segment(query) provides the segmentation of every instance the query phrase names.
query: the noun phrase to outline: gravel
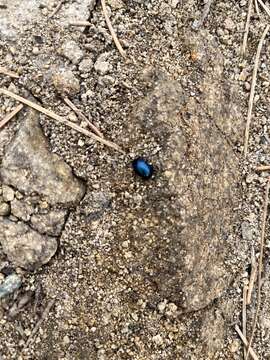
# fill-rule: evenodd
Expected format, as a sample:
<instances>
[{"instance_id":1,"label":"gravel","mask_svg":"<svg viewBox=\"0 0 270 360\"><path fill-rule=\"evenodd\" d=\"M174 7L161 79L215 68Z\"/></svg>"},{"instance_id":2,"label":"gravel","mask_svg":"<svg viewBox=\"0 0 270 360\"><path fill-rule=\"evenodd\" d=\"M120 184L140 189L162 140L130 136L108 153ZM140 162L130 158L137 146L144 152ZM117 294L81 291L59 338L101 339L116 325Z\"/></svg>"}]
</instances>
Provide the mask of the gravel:
<instances>
[{"instance_id":1,"label":"gravel","mask_svg":"<svg viewBox=\"0 0 270 360\"><path fill-rule=\"evenodd\" d=\"M267 20L262 11L262 17L252 16L246 59L239 57L248 6L247 1L213 2L208 18L197 32L192 31L192 23L202 17L203 3L190 0L183 3L177 0L151 1L107 1L111 20L128 56L127 60L122 58L115 47L107 28L99 2L89 0L64 2L58 13L52 19L48 18L57 3L51 0L16 0L11 3L6 1L7 9L1 9L0 28L0 64L20 74L19 80L1 76L0 85L38 102L62 116L67 116L71 112L62 101L62 96L68 96L93 123L111 140L125 148L129 155L123 156L41 115L40 121L51 152L58 155L84 184L86 189L85 197L70 208L61 235L59 249L47 265L32 273L17 267L16 272L22 279L22 286L14 295L17 303L23 297L25 291L33 291L35 299L18 312L14 320L7 316L14 303L13 295L5 297L0 308L0 354L3 360L19 359L22 349L50 299L57 297L55 306L43 322L35 339L23 356L30 359L119 359L150 360L155 359L242 360L242 345L234 330L234 323L240 324L243 285L247 283L250 267L250 257L252 246L258 257L261 219L264 189L269 173L258 173L253 170L260 164L270 164L269 143L269 39L263 46L256 90L256 101L252 120L248 156L245 161L242 156L244 120L246 116L251 77L256 49ZM152 91L154 83L161 80L154 75L161 73L177 82L188 100L189 107L179 114L180 118L190 110L190 117L200 119L198 129L200 139L205 136L204 146L222 138L222 146L216 152L235 160L240 178L236 193L230 200L233 204L229 214L235 212L236 220L228 224L233 227L220 240L220 248L216 247L196 245L195 255L209 251L209 257L219 258L231 280L213 290L219 296L205 307L186 314L179 304L153 286L149 269L136 260L141 256L153 263L143 252L147 244L149 250L153 226L146 220L158 210L159 198L173 205L174 197L166 199L161 195L171 189L163 182L167 162L162 156L173 147L173 143L159 140L159 128L151 127L141 132L137 130L136 112ZM269 232L267 229L262 294L262 306L254 349L262 360L270 357L269 332L270 295L268 254L269 256ZM133 175L130 161L139 156L145 156L158 167L153 182L144 182ZM0 161L22 122L20 117L15 117L0 132ZM7 183L14 195L4 199L4 185L0 197L0 203L9 205L15 199L24 201L25 191ZM83 52L82 58L73 60L73 54L62 55L61 48L70 41ZM1 118L11 111L16 103L11 99L0 96ZM0 254L0 272L15 267L1 249ZM249 335L256 302L256 295L254 291L251 304L247 310ZM197 167L198 174L194 181L202 178L200 167L204 168L205 162L193 162L191 157L186 169ZM215 174L210 177L214 184L226 168L221 160ZM92 22L90 27L71 27L68 23L79 20ZM51 209L45 198L36 207L46 215ZM156 201L148 202L147 213L140 211L148 199L150 193ZM177 135L169 118L164 129ZM200 266L195 275L204 278L208 272ZM221 209L229 207L225 200L218 200ZM189 196L195 202L195 196L202 196L199 189L197 193ZM151 107L147 117L158 122L161 118L151 118ZM189 118L180 130L188 129ZM205 229L201 237L211 238ZM210 98L207 109L200 107ZM227 104L228 111L224 113L222 104ZM161 240L161 247L167 241L165 236ZM10 220L20 223L12 214ZM210 78L219 68L220 74ZM74 118L82 127L87 125ZM23 198L17 199L17 190ZM144 230L140 227L145 219ZM170 228L166 222L164 229Z\"/></svg>"}]
</instances>

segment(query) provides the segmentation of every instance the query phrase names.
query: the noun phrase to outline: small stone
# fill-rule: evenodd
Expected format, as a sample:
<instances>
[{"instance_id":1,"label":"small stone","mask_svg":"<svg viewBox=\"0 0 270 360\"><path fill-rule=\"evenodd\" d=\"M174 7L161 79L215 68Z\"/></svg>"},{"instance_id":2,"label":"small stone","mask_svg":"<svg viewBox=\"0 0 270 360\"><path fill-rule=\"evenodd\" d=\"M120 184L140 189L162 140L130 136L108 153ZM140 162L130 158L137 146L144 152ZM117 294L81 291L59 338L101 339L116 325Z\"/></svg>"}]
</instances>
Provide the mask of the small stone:
<instances>
[{"instance_id":1,"label":"small stone","mask_svg":"<svg viewBox=\"0 0 270 360\"><path fill-rule=\"evenodd\" d=\"M4 201L9 202L13 200L14 198L14 190L10 187L6 185L3 185L2 188L2 196Z\"/></svg>"},{"instance_id":2,"label":"small stone","mask_svg":"<svg viewBox=\"0 0 270 360\"><path fill-rule=\"evenodd\" d=\"M238 340L234 340L230 345L230 351L233 353L235 353L239 351L240 347L239 341Z\"/></svg>"},{"instance_id":3,"label":"small stone","mask_svg":"<svg viewBox=\"0 0 270 360\"><path fill-rule=\"evenodd\" d=\"M153 338L152 338L154 343L159 346L161 346L163 344L163 340L161 336L162 335L156 334L158 335L153 336Z\"/></svg>"},{"instance_id":4,"label":"small stone","mask_svg":"<svg viewBox=\"0 0 270 360\"><path fill-rule=\"evenodd\" d=\"M15 195L18 200L22 200L23 198L23 194L22 194L18 191L16 191Z\"/></svg>"},{"instance_id":5,"label":"small stone","mask_svg":"<svg viewBox=\"0 0 270 360\"><path fill-rule=\"evenodd\" d=\"M16 274L12 274L8 276L7 276L2 284L0 284L0 299L10 294L11 294L18 289L21 285L21 278Z\"/></svg>"},{"instance_id":6,"label":"small stone","mask_svg":"<svg viewBox=\"0 0 270 360\"><path fill-rule=\"evenodd\" d=\"M239 81L246 81L246 80L249 75L249 73L247 69L243 69L239 76Z\"/></svg>"},{"instance_id":7,"label":"small stone","mask_svg":"<svg viewBox=\"0 0 270 360\"><path fill-rule=\"evenodd\" d=\"M38 47L34 47L32 50L32 52L34 55L38 55L39 53L39 48Z\"/></svg>"},{"instance_id":8,"label":"small stone","mask_svg":"<svg viewBox=\"0 0 270 360\"><path fill-rule=\"evenodd\" d=\"M171 0L171 7L175 9L179 3L180 0Z\"/></svg>"},{"instance_id":9,"label":"small stone","mask_svg":"<svg viewBox=\"0 0 270 360\"><path fill-rule=\"evenodd\" d=\"M68 345L70 342L70 340L68 336L66 334L63 339L63 343L64 345Z\"/></svg>"},{"instance_id":10,"label":"small stone","mask_svg":"<svg viewBox=\"0 0 270 360\"><path fill-rule=\"evenodd\" d=\"M7 203L0 203L0 216L8 216L10 213L10 205Z\"/></svg>"},{"instance_id":11,"label":"small stone","mask_svg":"<svg viewBox=\"0 0 270 360\"><path fill-rule=\"evenodd\" d=\"M11 203L11 213L18 218L26 222L30 220L30 217L34 210L33 206L24 201L18 200L19 199L14 199Z\"/></svg>"},{"instance_id":12,"label":"small stone","mask_svg":"<svg viewBox=\"0 0 270 360\"><path fill-rule=\"evenodd\" d=\"M167 304L167 300L165 299L164 301L159 303L157 307L160 313L163 313L165 309Z\"/></svg>"},{"instance_id":13,"label":"small stone","mask_svg":"<svg viewBox=\"0 0 270 360\"><path fill-rule=\"evenodd\" d=\"M228 30L230 31L234 29L235 25L233 21L231 20L233 19L228 18L226 19L225 19L224 23L224 27Z\"/></svg>"},{"instance_id":14,"label":"small stone","mask_svg":"<svg viewBox=\"0 0 270 360\"><path fill-rule=\"evenodd\" d=\"M95 70L101 75L105 75L110 71L112 67L109 62L104 59L107 59L108 54L106 53L101 55L100 55L96 62L94 66Z\"/></svg>"},{"instance_id":15,"label":"small stone","mask_svg":"<svg viewBox=\"0 0 270 360\"><path fill-rule=\"evenodd\" d=\"M60 69L58 72L53 75L53 83L57 91L62 95L67 95L72 96L76 94L80 91L80 83L71 70L64 69Z\"/></svg>"},{"instance_id":16,"label":"small stone","mask_svg":"<svg viewBox=\"0 0 270 360\"><path fill-rule=\"evenodd\" d=\"M252 241L254 232L254 229L249 222L245 221L241 223L242 236L243 240L250 241Z\"/></svg>"},{"instance_id":17,"label":"small stone","mask_svg":"<svg viewBox=\"0 0 270 360\"><path fill-rule=\"evenodd\" d=\"M79 71L83 73L89 73L93 68L93 60L90 58L86 58L82 60L79 65Z\"/></svg>"},{"instance_id":18,"label":"small stone","mask_svg":"<svg viewBox=\"0 0 270 360\"><path fill-rule=\"evenodd\" d=\"M67 58L74 64L78 64L83 57L84 56L84 52L81 50L79 46L75 41L71 40L72 41L67 41L63 44L62 49L62 54Z\"/></svg>"},{"instance_id":19,"label":"small stone","mask_svg":"<svg viewBox=\"0 0 270 360\"><path fill-rule=\"evenodd\" d=\"M85 142L81 139L79 139L78 142L78 146L83 147L85 144Z\"/></svg>"}]
</instances>

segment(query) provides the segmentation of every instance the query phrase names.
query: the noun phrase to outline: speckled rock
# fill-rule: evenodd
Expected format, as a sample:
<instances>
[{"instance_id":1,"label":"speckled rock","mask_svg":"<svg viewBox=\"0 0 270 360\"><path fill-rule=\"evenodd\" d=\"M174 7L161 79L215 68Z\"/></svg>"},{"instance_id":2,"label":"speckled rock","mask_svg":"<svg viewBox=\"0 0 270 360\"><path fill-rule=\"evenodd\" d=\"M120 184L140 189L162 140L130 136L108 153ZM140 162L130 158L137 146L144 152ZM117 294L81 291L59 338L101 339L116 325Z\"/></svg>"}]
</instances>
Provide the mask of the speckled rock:
<instances>
[{"instance_id":1,"label":"speckled rock","mask_svg":"<svg viewBox=\"0 0 270 360\"><path fill-rule=\"evenodd\" d=\"M148 182L147 186L141 187L142 200L135 211L130 211L121 228L126 234L125 240L129 239L133 250L130 262L131 269L141 269L137 272L157 288L162 297L171 299L184 311L193 311L204 307L220 296L229 284L233 275L225 260L235 246L234 242L230 236L237 221L237 213L235 209L239 204L239 161L224 132L236 134L227 122L231 121L230 112L235 110L228 100L219 95L224 93L228 84L222 85L222 71L221 62L216 65L216 58L222 55L212 47L212 57L201 60L206 71L201 77L201 82L210 91L197 94L196 100L186 94L179 83L157 72L152 75L152 86L148 76L150 90L149 95L139 103L135 109L133 119L128 125L128 137L134 153L139 153L143 143L147 142L152 144L145 152L146 157L150 158L156 169L155 183ZM219 100L219 111L211 112L214 91ZM219 87L215 86L219 78ZM198 43L205 41L199 38Z\"/></svg>"},{"instance_id":2,"label":"speckled rock","mask_svg":"<svg viewBox=\"0 0 270 360\"><path fill-rule=\"evenodd\" d=\"M31 226L39 232L39 233L44 234L55 236L59 236L61 234L68 212L65 210L52 210L48 212L50 213L44 214L35 214L31 216Z\"/></svg>"},{"instance_id":3,"label":"speckled rock","mask_svg":"<svg viewBox=\"0 0 270 360\"><path fill-rule=\"evenodd\" d=\"M84 56L84 52L82 51L80 47L75 41L71 40L69 40L64 43L62 47L62 54L67 58L74 64L78 64L83 57Z\"/></svg>"},{"instance_id":4,"label":"speckled rock","mask_svg":"<svg viewBox=\"0 0 270 360\"><path fill-rule=\"evenodd\" d=\"M17 134L8 146L7 146L0 171L0 175L4 183L11 185L23 193L30 195L36 193L42 196L51 204L55 204L60 203L65 204L78 202L84 196L84 185L73 175L70 167L62 160L57 155L50 152L47 141L39 125L37 113L31 110L27 114Z\"/></svg>"},{"instance_id":5,"label":"speckled rock","mask_svg":"<svg viewBox=\"0 0 270 360\"><path fill-rule=\"evenodd\" d=\"M42 235L30 228L27 224L20 222L15 223L7 219L0 219L0 228L1 226L0 240L3 250L13 264L24 268L28 270L33 270L48 262L55 253L57 249L57 240L53 237Z\"/></svg>"},{"instance_id":6,"label":"speckled rock","mask_svg":"<svg viewBox=\"0 0 270 360\"><path fill-rule=\"evenodd\" d=\"M0 216L5 216L9 215L10 211L10 204L4 202L0 202Z\"/></svg>"},{"instance_id":7,"label":"speckled rock","mask_svg":"<svg viewBox=\"0 0 270 360\"><path fill-rule=\"evenodd\" d=\"M26 222L30 220L30 217L34 210L33 206L27 202L22 200L14 199L11 203L11 213L18 218Z\"/></svg>"},{"instance_id":8,"label":"speckled rock","mask_svg":"<svg viewBox=\"0 0 270 360\"><path fill-rule=\"evenodd\" d=\"M57 92L64 96L72 96L76 94L80 91L80 83L71 70L63 68L61 68L53 74L52 79Z\"/></svg>"}]
</instances>

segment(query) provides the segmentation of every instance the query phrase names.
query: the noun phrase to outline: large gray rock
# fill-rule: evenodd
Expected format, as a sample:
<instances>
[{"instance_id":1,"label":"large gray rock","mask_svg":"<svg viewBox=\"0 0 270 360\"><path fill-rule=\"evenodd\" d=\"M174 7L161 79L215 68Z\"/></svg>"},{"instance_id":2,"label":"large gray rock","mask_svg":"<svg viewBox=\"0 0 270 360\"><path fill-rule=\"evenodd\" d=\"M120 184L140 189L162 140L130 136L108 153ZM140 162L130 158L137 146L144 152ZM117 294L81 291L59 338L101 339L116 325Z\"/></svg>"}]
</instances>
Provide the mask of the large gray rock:
<instances>
[{"instance_id":1,"label":"large gray rock","mask_svg":"<svg viewBox=\"0 0 270 360\"><path fill-rule=\"evenodd\" d=\"M0 173L3 183L11 185L20 191L28 195L36 193L42 196L52 205L61 203L62 204L77 203L83 197L85 189L83 184L73 175L70 167L57 155L50 152L48 144L38 122L38 117L36 112L29 110L17 134L7 147L2 163Z\"/></svg>"},{"instance_id":2,"label":"large gray rock","mask_svg":"<svg viewBox=\"0 0 270 360\"><path fill-rule=\"evenodd\" d=\"M15 223L7 219L1 218L0 223L1 231L0 236L0 240L3 250L14 265L22 267L29 270L33 270L48 262L55 253L57 249L57 242L56 238L42 235L30 228L27 224L20 222Z\"/></svg>"},{"instance_id":3,"label":"large gray rock","mask_svg":"<svg viewBox=\"0 0 270 360\"><path fill-rule=\"evenodd\" d=\"M239 204L239 161L228 139L231 134L236 142L238 133L227 122L231 122L231 111L235 111L228 100L224 101L223 92L230 89L222 84L222 61L217 60L222 55L210 45L211 60L206 56L201 60L205 72L201 72L200 82L209 91L196 94L196 99L188 96L179 83L156 73L148 77L149 95L136 106L133 118L128 124L127 135L132 152L142 154L143 145L148 144L144 151L146 156L152 160L156 169L156 178L153 182L143 183L139 191L142 200L135 210L130 210L119 230L119 234L126 234L123 240L128 240L132 244L133 256L129 266L137 270L146 282L150 280L163 298L168 298L178 304L183 311L194 311L206 306L213 300L221 295L229 284L233 275L226 263L226 258L230 253L234 244L230 237L237 219L236 209ZM217 111L212 112L214 90L220 102ZM197 43L203 42L204 47L204 40L198 38Z\"/></svg>"},{"instance_id":4,"label":"large gray rock","mask_svg":"<svg viewBox=\"0 0 270 360\"><path fill-rule=\"evenodd\" d=\"M38 114L32 110L28 110L26 116L17 133L6 149L0 170L1 179L4 184L3 189L3 196L9 188L13 192L13 196L6 196L8 211L1 214L8 216L10 207L13 221L19 218L20 222L14 222L7 218L0 218L0 241L4 252L15 265L32 270L48 262L57 250L57 237L61 235L68 213L69 206L78 203L84 195L85 189L83 183L74 176L70 167L55 154L50 152L47 140L40 127ZM22 193L18 198L14 198L14 191L6 185L11 186Z\"/></svg>"}]
</instances>

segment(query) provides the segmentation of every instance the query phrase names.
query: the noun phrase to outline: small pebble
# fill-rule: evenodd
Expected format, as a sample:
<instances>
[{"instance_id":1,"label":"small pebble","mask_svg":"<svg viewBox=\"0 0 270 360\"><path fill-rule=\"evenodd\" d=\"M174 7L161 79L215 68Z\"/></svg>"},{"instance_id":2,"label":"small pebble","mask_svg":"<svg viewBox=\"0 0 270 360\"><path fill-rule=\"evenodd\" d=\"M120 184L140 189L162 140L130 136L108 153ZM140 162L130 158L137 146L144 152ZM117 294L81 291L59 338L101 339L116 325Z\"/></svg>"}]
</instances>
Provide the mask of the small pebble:
<instances>
[{"instance_id":1,"label":"small pebble","mask_svg":"<svg viewBox=\"0 0 270 360\"><path fill-rule=\"evenodd\" d=\"M6 185L3 185L2 189L2 193L3 199L4 201L9 202L13 200L15 195L14 190L10 187Z\"/></svg>"},{"instance_id":2,"label":"small pebble","mask_svg":"<svg viewBox=\"0 0 270 360\"><path fill-rule=\"evenodd\" d=\"M14 273L6 277L3 283L1 284L0 285L0 299L10 294L11 294L18 289L21 285L21 279L18 275Z\"/></svg>"}]
</instances>

